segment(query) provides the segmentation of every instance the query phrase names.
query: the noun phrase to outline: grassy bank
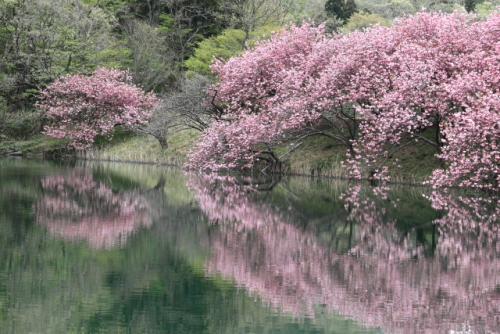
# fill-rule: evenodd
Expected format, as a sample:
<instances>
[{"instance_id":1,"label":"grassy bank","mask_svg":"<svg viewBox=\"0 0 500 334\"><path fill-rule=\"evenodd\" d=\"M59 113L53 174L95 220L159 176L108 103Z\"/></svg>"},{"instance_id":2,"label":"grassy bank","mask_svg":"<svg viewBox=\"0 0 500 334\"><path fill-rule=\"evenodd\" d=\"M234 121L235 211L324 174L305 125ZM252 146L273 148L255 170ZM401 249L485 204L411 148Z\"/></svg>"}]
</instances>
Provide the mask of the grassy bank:
<instances>
[{"instance_id":1,"label":"grassy bank","mask_svg":"<svg viewBox=\"0 0 500 334\"><path fill-rule=\"evenodd\" d=\"M65 140L61 140L48 137L44 135L37 135L24 139L0 138L0 155L22 154L24 156L57 156L66 154L65 145Z\"/></svg>"},{"instance_id":2,"label":"grassy bank","mask_svg":"<svg viewBox=\"0 0 500 334\"><path fill-rule=\"evenodd\" d=\"M110 141L103 139L97 140L95 149L76 153L79 158L94 160L119 161L175 165L180 166L186 162L188 153L195 144L200 133L187 130L173 134L168 137L168 148L162 149L156 139L150 136L137 135L124 131L118 131L114 138ZM326 137L312 137L304 139L302 145L282 160L287 174L329 177L347 177L347 173L340 163L346 156L345 148ZM399 151L387 162L390 164L397 159L397 163L403 167L392 169L393 181L408 183L421 182L427 178L434 169L441 167L439 159L435 158L436 149L422 141ZM0 152L20 152L24 155L64 156L71 153L64 149L65 141L53 139L42 135L38 135L28 140L0 140ZM290 149L291 143L285 143L281 146L276 148L278 155L284 154ZM259 170L264 166L256 166L253 170Z\"/></svg>"},{"instance_id":3,"label":"grassy bank","mask_svg":"<svg viewBox=\"0 0 500 334\"><path fill-rule=\"evenodd\" d=\"M167 149L161 149L160 145L153 137L143 136L118 137L110 143L101 145L97 149L80 154L81 158L97 160L137 162L146 163L181 165L188 161L187 155L196 142L199 133L192 131L184 131L169 136L169 145ZM286 174L326 177L333 177L348 178L347 172L340 162L346 158L346 152L344 147L325 137L311 137L304 140L301 146L283 159ZM423 142L419 142L394 154L393 159L397 159L402 168L393 168L392 172L394 181L408 183L421 182L430 175L433 169L440 167L440 160L434 157L436 150ZM284 154L290 149L291 143L285 143L275 149L278 155ZM265 167L257 165L253 171L257 171Z\"/></svg>"},{"instance_id":4,"label":"grassy bank","mask_svg":"<svg viewBox=\"0 0 500 334\"><path fill-rule=\"evenodd\" d=\"M315 176L348 178L348 174L341 162L346 159L346 148L327 137L310 137L303 140L303 144L291 154L283 161L286 166L288 174ZM418 141L394 153L386 163L390 167L391 181L399 183L420 183L426 180L431 174L433 170L443 167L440 159L436 158L437 149L423 141ZM290 143L286 143L277 149L278 155L283 154L288 151L290 147ZM429 131L428 136L433 136L432 131ZM391 167L394 165L399 165L402 167Z\"/></svg>"},{"instance_id":5,"label":"grassy bank","mask_svg":"<svg viewBox=\"0 0 500 334\"><path fill-rule=\"evenodd\" d=\"M187 160L187 155L196 142L198 135L196 131L185 130L174 134L168 137L168 148L162 149L158 141L154 138L150 136L140 135L128 135L118 136L108 143L99 143L95 149L83 152L77 154L80 158L96 160L117 161L148 163L175 165L183 165Z\"/></svg>"}]
</instances>

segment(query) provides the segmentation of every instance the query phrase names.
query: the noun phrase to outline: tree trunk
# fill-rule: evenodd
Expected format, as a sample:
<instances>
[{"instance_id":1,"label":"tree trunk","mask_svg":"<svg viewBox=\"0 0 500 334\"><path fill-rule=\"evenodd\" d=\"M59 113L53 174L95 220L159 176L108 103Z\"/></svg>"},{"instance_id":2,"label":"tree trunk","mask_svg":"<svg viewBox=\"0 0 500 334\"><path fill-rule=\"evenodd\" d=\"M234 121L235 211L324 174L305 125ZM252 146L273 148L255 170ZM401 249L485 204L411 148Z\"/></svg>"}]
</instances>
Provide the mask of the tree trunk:
<instances>
[{"instance_id":1,"label":"tree trunk","mask_svg":"<svg viewBox=\"0 0 500 334\"><path fill-rule=\"evenodd\" d=\"M271 174L282 174L283 172L283 166L281 162L282 161L275 161L269 166L268 171Z\"/></svg>"},{"instance_id":2,"label":"tree trunk","mask_svg":"<svg viewBox=\"0 0 500 334\"><path fill-rule=\"evenodd\" d=\"M166 149L168 148L168 144L166 138L167 137L161 136L155 136L155 137L159 142L161 146L162 149Z\"/></svg>"}]
</instances>

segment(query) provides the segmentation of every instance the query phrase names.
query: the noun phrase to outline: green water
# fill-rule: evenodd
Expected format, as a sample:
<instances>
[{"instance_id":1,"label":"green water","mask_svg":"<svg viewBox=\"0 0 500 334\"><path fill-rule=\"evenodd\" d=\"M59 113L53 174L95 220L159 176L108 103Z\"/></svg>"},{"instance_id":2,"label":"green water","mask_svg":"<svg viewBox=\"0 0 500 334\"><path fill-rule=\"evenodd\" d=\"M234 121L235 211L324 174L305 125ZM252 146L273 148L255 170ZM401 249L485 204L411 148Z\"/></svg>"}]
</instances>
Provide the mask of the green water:
<instances>
[{"instance_id":1,"label":"green water","mask_svg":"<svg viewBox=\"0 0 500 334\"><path fill-rule=\"evenodd\" d=\"M381 190L362 183L302 178L237 177L233 178L186 174L175 168L113 163L43 161L20 159L0 159L0 333L393 333L500 332L500 245L497 241L496 200L453 194L432 194L428 188L399 186Z\"/></svg>"}]
</instances>

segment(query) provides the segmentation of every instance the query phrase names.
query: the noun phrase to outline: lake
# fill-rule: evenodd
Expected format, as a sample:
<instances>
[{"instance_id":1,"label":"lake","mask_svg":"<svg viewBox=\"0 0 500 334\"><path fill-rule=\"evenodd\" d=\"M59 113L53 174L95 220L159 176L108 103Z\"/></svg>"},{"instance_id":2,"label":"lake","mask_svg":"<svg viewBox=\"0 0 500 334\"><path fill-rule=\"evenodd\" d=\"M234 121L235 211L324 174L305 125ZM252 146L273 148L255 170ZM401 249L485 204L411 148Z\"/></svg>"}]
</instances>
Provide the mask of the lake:
<instances>
[{"instance_id":1,"label":"lake","mask_svg":"<svg viewBox=\"0 0 500 334\"><path fill-rule=\"evenodd\" d=\"M253 177L188 174L177 168L123 163L16 159L0 159L0 333L284 333L500 333L500 252L498 199L456 190L438 192L426 187L396 185L385 187L342 180L257 175Z\"/></svg>"}]
</instances>

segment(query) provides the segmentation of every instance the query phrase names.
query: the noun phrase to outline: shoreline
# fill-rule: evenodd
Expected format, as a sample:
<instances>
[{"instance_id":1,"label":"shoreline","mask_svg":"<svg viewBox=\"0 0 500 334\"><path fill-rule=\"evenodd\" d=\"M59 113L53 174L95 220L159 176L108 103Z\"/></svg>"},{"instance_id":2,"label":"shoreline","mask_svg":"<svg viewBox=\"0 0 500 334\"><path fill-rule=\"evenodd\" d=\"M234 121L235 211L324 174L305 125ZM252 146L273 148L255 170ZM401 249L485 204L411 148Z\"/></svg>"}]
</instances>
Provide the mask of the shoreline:
<instances>
[{"instance_id":1,"label":"shoreline","mask_svg":"<svg viewBox=\"0 0 500 334\"><path fill-rule=\"evenodd\" d=\"M65 148L66 142L62 140L55 140L46 136L37 136L25 141L16 141L12 140L0 142L0 157L15 157L61 159L75 159L93 161L131 163L136 164L177 167L181 168L187 160L187 155L195 144L199 133L191 131L183 131L169 136L169 146L165 149L161 149L157 141L149 136L141 135L135 135L115 136L111 141L102 143L91 151L75 152L68 152ZM349 178L340 163L344 158L345 152L324 138L311 138L293 153L283 160L286 165L283 173L268 173L272 175L297 176L315 179L336 179L350 181L361 180L365 182L376 182L367 178L359 179ZM426 187L431 186L422 184L431 174L433 170L441 167L432 150L427 149L423 154L418 148L400 152L402 168L395 168L391 173L392 180L387 184L408 185ZM285 150L289 147L285 143L276 150ZM231 174L242 173L238 169L226 172ZM259 172L262 168L254 167L254 173ZM243 174L252 172L243 170Z\"/></svg>"},{"instance_id":2,"label":"shoreline","mask_svg":"<svg viewBox=\"0 0 500 334\"><path fill-rule=\"evenodd\" d=\"M161 167L171 167L183 169L182 164L165 162L131 160L116 158L118 159L100 158L89 158L76 155L57 155L37 154L17 152L10 153L0 152L0 158L22 158L33 159L63 160L67 159L85 161L100 162L123 163L128 164L147 165ZM335 175L318 172L312 174L296 172L297 171L278 173L266 173L259 170L257 172L249 173L248 171L232 170L219 172L194 171L196 172L210 174L209 173L235 175L233 174L244 175L249 175L253 176L260 175L264 175L268 177L297 177L322 180L320 179L326 179L339 180L351 182L359 182L380 183L380 181L372 180L368 178L363 178L359 179L346 177L341 175ZM388 185L398 185L428 188L433 188L429 185L423 184L424 180L414 181L402 181L396 180L385 183ZM407 176L409 175L392 175L395 177ZM414 176L414 179L418 179L418 176Z\"/></svg>"}]
</instances>

